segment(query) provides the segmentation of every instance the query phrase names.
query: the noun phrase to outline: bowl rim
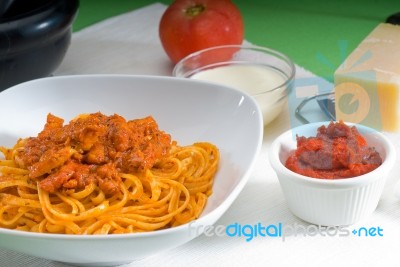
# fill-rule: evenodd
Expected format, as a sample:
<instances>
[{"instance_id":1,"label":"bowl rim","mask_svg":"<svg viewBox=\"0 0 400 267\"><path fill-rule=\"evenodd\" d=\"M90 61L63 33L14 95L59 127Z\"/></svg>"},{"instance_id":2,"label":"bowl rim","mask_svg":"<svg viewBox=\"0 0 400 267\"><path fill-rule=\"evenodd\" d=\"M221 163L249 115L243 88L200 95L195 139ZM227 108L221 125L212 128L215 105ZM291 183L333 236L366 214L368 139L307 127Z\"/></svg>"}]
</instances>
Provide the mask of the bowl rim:
<instances>
[{"instance_id":1,"label":"bowl rim","mask_svg":"<svg viewBox=\"0 0 400 267\"><path fill-rule=\"evenodd\" d=\"M40 3L36 6L31 9L18 14L15 14L11 16L7 16L7 10L0 18L0 25L7 24L15 23L15 27L20 27L23 22L30 24L33 21L25 21L29 19L29 18L34 17L41 15L45 16L48 12L55 13L55 10L59 12L63 10L69 14L70 12L74 17L79 5L79 0L45 0ZM12 8L13 4L11 3L8 8ZM63 7L67 7L66 11ZM64 13L62 12L59 15Z\"/></svg>"},{"instance_id":2,"label":"bowl rim","mask_svg":"<svg viewBox=\"0 0 400 267\"><path fill-rule=\"evenodd\" d=\"M356 126L356 127L362 135L366 132L371 133L381 143L385 153L384 159L381 165L372 171L356 177L335 179L324 179L314 178L299 174L285 167L279 157L279 153L281 150L282 141L290 135L299 130L308 128L317 130L319 126L330 124L330 121L324 121L322 122L318 122L301 125L288 130L281 134L272 142L269 153L269 158L271 166L276 171L278 179L284 179L289 180L306 185L322 188L331 189L343 189L355 187L370 183L378 179L387 179L383 175L391 169L395 163L396 153L394 146L388 138L381 132L361 124L347 122L343 122L349 126Z\"/></svg>"},{"instance_id":3,"label":"bowl rim","mask_svg":"<svg viewBox=\"0 0 400 267\"><path fill-rule=\"evenodd\" d=\"M179 75L179 69L184 66L184 62L190 59L206 52L218 50L228 48L233 48L247 50L253 50L258 51L265 52L274 57L278 58L283 61L289 66L290 72L283 83L275 87L270 89L253 95L254 96L272 92L284 87L291 89L291 84L293 83L296 73L296 68L294 63L292 59L287 55L283 53L276 50L270 48L252 44L241 44L219 45L199 50L195 52L191 53L180 60L176 63L172 71L172 76L177 77L181 77L188 78L199 71L193 71L185 72L184 75ZM230 61L226 60L216 63L209 65L209 67L217 67L221 65L224 66ZM245 61L232 61L231 63L244 65L249 64ZM203 71L204 66L198 70Z\"/></svg>"}]
</instances>

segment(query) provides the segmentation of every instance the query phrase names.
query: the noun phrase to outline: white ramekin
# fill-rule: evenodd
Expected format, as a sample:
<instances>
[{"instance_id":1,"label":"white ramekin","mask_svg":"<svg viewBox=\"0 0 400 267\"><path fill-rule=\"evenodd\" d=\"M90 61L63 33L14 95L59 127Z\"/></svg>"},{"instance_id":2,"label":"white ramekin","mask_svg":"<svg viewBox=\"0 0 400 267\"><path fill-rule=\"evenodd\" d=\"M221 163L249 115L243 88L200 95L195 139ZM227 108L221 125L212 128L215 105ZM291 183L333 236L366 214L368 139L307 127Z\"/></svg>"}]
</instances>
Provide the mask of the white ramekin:
<instances>
[{"instance_id":1,"label":"white ramekin","mask_svg":"<svg viewBox=\"0 0 400 267\"><path fill-rule=\"evenodd\" d=\"M383 162L381 166L369 173L354 178L338 179L333 180L312 178L298 174L286 168L284 164L290 152L296 148L296 135L301 136L315 136L318 128L322 125L328 125L330 122L318 122L299 126L280 135L271 145L269 153L269 158L272 168L275 170L288 205L293 214L303 220L313 224L328 226L350 225L371 215L376 208L382 193L385 182L388 175L394 164L396 156L394 147L384 134L364 126L360 125L355 125L359 132L365 137L369 145L374 147L381 155ZM350 123L345 123L348 125L354 125Z\"/></svg>"}]
</instances>

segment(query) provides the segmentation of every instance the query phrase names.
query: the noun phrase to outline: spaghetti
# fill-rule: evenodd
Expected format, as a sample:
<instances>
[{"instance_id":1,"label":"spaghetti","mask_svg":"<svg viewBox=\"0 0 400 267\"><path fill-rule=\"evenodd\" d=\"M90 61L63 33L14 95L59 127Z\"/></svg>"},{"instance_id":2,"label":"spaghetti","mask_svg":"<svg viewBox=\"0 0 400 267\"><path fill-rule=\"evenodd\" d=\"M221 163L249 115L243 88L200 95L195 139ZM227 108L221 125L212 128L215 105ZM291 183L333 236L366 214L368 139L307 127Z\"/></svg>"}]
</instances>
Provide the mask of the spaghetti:
<instances>
[{"instance_id":1,"label":"spaghetti","mask_svg":"<svg viewBox=\"0 0 400 267\"><path fill-rule=\"evenodd\" d=\"M176 226L192 221L200 216L212 191L213 180L218 167L219 152L216 146L206 142L196 143L186 146L180 146L167 134L160 130L152 117L128 121L118 115L106 116L100 113L81 115L65 125L62 119L49 113L44 129L37 136L18 140L13 148L0 147L5 159L0 161L0 227L33 232L65 234L119 234L158 230Z\"/></svg>"}]
</instances>

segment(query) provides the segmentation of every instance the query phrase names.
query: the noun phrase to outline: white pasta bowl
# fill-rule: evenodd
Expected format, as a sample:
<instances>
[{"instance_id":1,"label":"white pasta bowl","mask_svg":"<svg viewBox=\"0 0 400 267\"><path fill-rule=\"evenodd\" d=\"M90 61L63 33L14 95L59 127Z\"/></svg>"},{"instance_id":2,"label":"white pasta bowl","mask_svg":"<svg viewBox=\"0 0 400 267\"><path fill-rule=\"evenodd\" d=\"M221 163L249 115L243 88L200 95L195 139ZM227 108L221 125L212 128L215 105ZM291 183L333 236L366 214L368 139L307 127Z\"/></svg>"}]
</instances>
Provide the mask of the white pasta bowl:
<instances>
[{"instance_id":1,"label":"white pasta bowl","mask_svg":"<svg viewBox=\"0 0 400 267\"><path fill-rule=\"evenodd\" d=\"M269 159L272 167L276 173L289 208L294 215L307 222L318 225L327 226L343 226L353 224L361 220L366 218L374 212L378 204L387 178L395 162L396 154L393 144L382 133L361 125L345 123L350 126L355 125L361 135L363 135L369 146L374 147L381 156L383 161L379 167L368 173L355 177L339 179L325 179L313 178L298 174L291 170L285 167L285 163L291 151L295 150L297 146L296 139L296 135L308 137L315 136L319 127L323 125L328 125L330 122L320 122L316 123L306 124L287 131L276 138L271 145L269 153Z\"/></svg>"},{"instance_id":2,"label":"white pasta bowl","mask_svg":"<svg viewBox=\"0 0 400 267\"><path fill-rule=\"evenodd\" d=\"M172 228L151 232L111 235L74 235L33 233L4 229L0 229L0 247L42 258L82 266L111 266L129 262L180 246L201 234L205 226L214 224L230 206L246 184L262 143L263 122L261 113L254 100L246 94L234 89L205 82L167 77L116 75L85 75L44 78L17 85L0 93L0 113L4 115L0 117L0 145L10 147L20 138L35 136L42 130L49 112L68 121L82 113L93 113L99 111L108 115L116 113L128 119L141 118L150 115L154 117L160 128L168 133L181 145L187 145L199 141L211 142L219 148L221 157L220 164L213 187L213 191L200 218L191 223Z\"/></svg>"}]
</instances>

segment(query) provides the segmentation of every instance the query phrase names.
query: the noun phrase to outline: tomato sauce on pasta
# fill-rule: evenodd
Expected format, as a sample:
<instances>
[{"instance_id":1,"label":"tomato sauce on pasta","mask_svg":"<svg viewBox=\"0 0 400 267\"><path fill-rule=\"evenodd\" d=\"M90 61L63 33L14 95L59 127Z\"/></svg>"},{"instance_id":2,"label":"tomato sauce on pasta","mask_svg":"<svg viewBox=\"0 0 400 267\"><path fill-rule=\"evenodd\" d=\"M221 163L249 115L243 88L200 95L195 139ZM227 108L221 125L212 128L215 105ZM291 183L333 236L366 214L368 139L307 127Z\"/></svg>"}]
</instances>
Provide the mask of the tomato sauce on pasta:
<instances>
[{"instance_id":1,"label":"tomato sauce on pasta","mask_svg":"<svg viewBox=\"0 0 400 267\"><path fill-rule=\"evenodd\" d=\"M158 128L158 124L151 116L127 121L121 116L116 114L108 116L99 112L90 114L82 114L65 125L63 119L49 113L43 130L36 137L20 138L13 148L0 147L0 151L4 154L4 159L0 160L0 227L34 232L70 234L116 234L158 230L183 224L198 218L204 209L207 199L211 195L214 177L218 168L219 152L216 146L207 142L201 142L186 146L180 146L166 133Z\"/></svg>"}]
</instances>

